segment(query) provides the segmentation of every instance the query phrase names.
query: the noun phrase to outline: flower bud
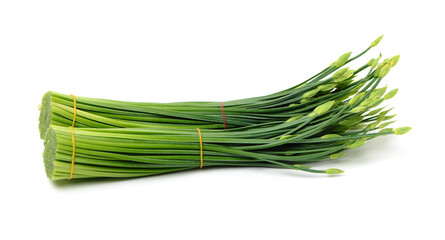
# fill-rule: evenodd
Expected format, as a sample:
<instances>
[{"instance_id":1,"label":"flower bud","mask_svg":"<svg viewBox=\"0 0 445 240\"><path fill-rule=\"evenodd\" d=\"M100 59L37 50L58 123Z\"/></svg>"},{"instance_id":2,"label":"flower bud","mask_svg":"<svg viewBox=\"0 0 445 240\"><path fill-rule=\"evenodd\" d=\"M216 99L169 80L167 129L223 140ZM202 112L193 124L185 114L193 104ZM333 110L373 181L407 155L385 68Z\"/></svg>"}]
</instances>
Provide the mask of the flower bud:
<instances>
[{"instance_id":1,"label":"flower bud","mask_svg":"<svg viewBox=\"0 0 445 240\"><path fill-rule=\"evenodd\" d=\"M322 85L318 86L318 89L321 91L325 91L323 92L330 91L337 86L335 85L337 84L324 84L326 85Z\"/></svg>"},{"instance_id":2,"label":"flower bud","mask_svg":"<svg viewBox=\"0 0 445 240\"><path fill-rule=\"evenodd\" d=\"M307 98L303 99L299 102L302 104L306 103L307 102L311 100L309 99L305 99Z\"/></svg>"},{"instance_id":3,"label":"flower bud","mask_svg":"<svg viewBox=\"0 0 445 240\"><path fill-rule=\"evenodd\" d=\"M319 138L323 139L336 138L343 137L341 135L335 134L325 134L327 135L323 135L323 136Z\"/></svg>"},{"instance_id":4,"label":"flower bud","mask_svg":"<svg viewBox=\"0 0 445 240\"><path fill-rule=\"evenodd\" d=\"M333 78L337 78L342 76L346 71L348 71L349 68L347 67L340 69L336 71L333 75Z\"/></svg>"},{"instance_id":5,"label":"flower bud","mask_svg":"<svg viewBox=\"0 0 445 240\"><path fill-rule=\"evenodd\" d=\"M380 98L386 91L387 90L387 86L385 86L385 87L373 90L370 95L370 98Z\"/></svg>"},{"instance_id":6,"label":"flower bud","mask_svg":"<svg viewBox=\"0 0 445 240\"><path fill-rule=\"evenodd\" d=\"M373 129L377 128L377 126L379 123L380 122L376 122L369 124L367 127L367 129Z\"/></svg>"},{"instance_id":7,"label":"flower bud","mask_svg":"<svg viewBox=\"0 0 445 240\"><path fill-rule=\"evenodd\" d=\"M337 159L342 157L348 154L349 153L345 151L343 152L335 153L330 155L330 159Z\"/></svg>"},{"instance_id":8,"label":"flower bud","mask_svg":"<svg viewBox=\"0 0 445 240\"><path fill-rule=\"evenodd\" d=\"M382 78L386 76L389 72L391 68L391 65L389 64L385 64L381 69L379 73L378 74L379 77Z\"/></svg>"},{"instance_id":9,"label":"flower bud","mask_svg":"<svg viewBox=\"0 0 445 240\"><path fill-rule=\"evenodd\" d=\"M391 128L385 128L381 130L378 132L380 133L393 132L393 129Z\"/></svg>"},{"instance_id":10,"label":"flower bud","mask_svg":"<svg viewBox=\"0 0 445 240\"><path fill-rule=\"evenodd\" d=\"M331 101L330 101L316 107L314 110L310 115L311 116L319 116L324 114L328 111L329 111L332 106L334 105L335 101L335 100Z\"/></svg>"},{"instance_id":11,"label":"flower bud","mask_svg":"<svg viewBox=\"0 0 445 240\"><path fill-rule=\"evenodd\" d=\"M356 148L360 147L364 145L366 141L364 139L361 139L357 140L349 145L348 144L348 148Z\"/></svg>"},{"instance_id":12,"label":"flower bud","mask_svg":"<svg viewBox=\"0 0 445 240\"><path fill-rule=\"evenodd\" d=\"M349 87L352 82L355 80L351 79L348 79L350 80L345 80L338 83L336 87L339 90L345 89L345 88ZM352 89L351 92L353 91Z\"/></svg>"},{"instance_id":13,"label":"flower bud","mask_svg":"<svg viewBox=\"0 0 445 240\"><path fill-rule=\"evenodd\" d=\"M339 57L337 61L335 63L336 67L340 67L344 65L348 60L352 52L347 52L349 53L346 53Z\"/></svg>"},{"instance_id":14,"label":"flower bud","mask_svg":"<svg viewBox=\"0 0 445 240\"><path fill-rule=\"evenodd\" d=\"M381 40L383 37L383 35L382 35L379 37L371 43L371 47L375 47L377 44L378 46L378 44Z\"/></svg>"},{"instance_id":15,"label":"flower bud","mask_svg":"<svg viewBox=\"0 0 445 240\"><path fill-rule=\"evenodd\" d=\"M397 114L392 115L383 117L383 120L381 121L386 121L391 119L395 117Z\"/></svg>"},{"instance_id":16,"label":"flower bud","mask_svg":"<svg viewBox=\"0 0 445 240\"><path fill-rule=\"evenodd\" d=\"M391 124L395 122L396 121L390 121L388 122L382 123L378 128L382 129Z\"/></svg>"},{"instance_id":17,"label":"flower bud","mask_svg":"<svg viewBox=\"0 0 445 240\"><path fill-rule=\"evenodd\" d=\"M366 107L370 108L371 107L375 107L379 105L383 102L383 99L379 98L375 98L377 99L371 99L369 100L371 101L367 102Z\"/></svg>"},{"instance_id":18,"label":"flower bud","mask_svg":"<svg viewBox=\"0 0 445 240\"><path fill-rule=\"evenodd\" d=\"M316 95L319 91L318 87L317 89L314 89L307 92L303 95L303 98L307 99L312 97Z\"/></svg>"},{"instance_id":19,"label":"flower bud","mask_svg":"<svg viewBox=\"0 0 445 240\"><path fill-rule=\"evenodd\" d=\"M399 89L394 89L392 90L385 95L384 98L386 100L388 100L392 98L397 94L398 90Z\"/></svg>"},{"instance_id":20,"label":"flower bud","mask_svg":"<svg viewBox=\"0 0 445 240\"><path fill-rule=\"evenodd\" d=\"M386 114L390 112L393 108L391 108L389 109L379 113L379 117L383 118Z\"/></svg>"},{"instance_id":21,"label":"flower bud","mask_svg":"<svg viewBox=\"0 0 445 240\"><path fill-rule=\"evenodd\" d=\"M349 100L348 104L351 106L353 105L365 95L365 94L366 93L362 92L357 94Z\"/></svg>"},{"instance_id":22,"label":"flower bud","mask_svg":"<svg viewBox=\"0 0 445 240\"><path fill-rule=\"evenodd\" d=\"M288 139L294 137L294 135L285 135L283 136L282 136L278 139L283 140Z\"/></svg>"},{"instance_id":23,"label":"flower bud","mask_svg":"<svg viewBox=\"0 0 445 240\"><path fill-rule=\"evenodd\" d=\"M332 168L330 169L325 170L326 174L340 174L345 172L339 169Z\"/></svg>"},{"instance_id":24,"label":"flower bud","mask_svg":"<svg viewBox=\"0 0 445 240\"><path fill-rule=\"evenodd\" d=\"M370 112L369 112L368 116L370 116L374 115L378 113L385 108L383 106L382 108L376 109Z\"/></svg>"},{"instance_id":25,"label":"flower bud","mask_svg":"<svg viewBox=\"0 0 445 240\"><path fill-rule=\"evenodd\" d=\"M367 98L363 100L360 104L360 106L365 106L369 105L370 102L374 100L370 98Z\"/></svg>"},{"instance_id":26,"label":"flower bud","mask_svg":"<svg viewBox=\"0 0 445 240\"><path fill-rule=\"evenodd\" d=\"M396 66L396 65L398 62L400 58L400 55L398 55L393 57L389 60L392 61L392 67Z\"/></svg>"},{"instance_id":27,"label":"flower bud","mask_svg":"<svg viewBox=\"0 0 445 240\"><path fill-rule=\"evenodd\" d=\"M396 135L402 135L408 132L413 128L410 127L401 127L394 130L394 131Z\"/></svg>"},{"instance_id":28,"label":"flower bud","mask_svg":"<svg viewBox=\"0 0 445 240\"><path fill-rule=\"evenodd\" d=\"M366 110L366 107L360 106L354 108L349 112L355 113L359 113Z\"/></svg>"},{"instance_id":29,"label":"flower bud","mask_svg":"<svg viewBox=\"0 0 445 240\"><path fill-rule=\"evenodd\" d=\"M346 120L344 120L338 123L341 125L349 127L356 124L361 122L362 121L364 117L360 115L356 115L356 116L351 117Z\"/></svg>"},{"instance_id":30,"label":"flower bud","mask_svg":"<svg viewBox=\"0 0 445 240\"><path fill-rule=\"evenodd\" d=\"M410 131L412 128L408 127L402 127L400 128L396 128L396 130L394 130L394 133L397 135L401 135L406 133Z\"/></svg>"},{"instance_id":31,"label":"flower bud","mask_svg":"<svg viewBox=\"0 0 445 240\"><path fill-rule=\"evenodd\" d=\"M335 79L334 78L334 82L342 82L352 77L355 72L355 70L347 70L343 75Z\"/></svg>"}]
</instances>

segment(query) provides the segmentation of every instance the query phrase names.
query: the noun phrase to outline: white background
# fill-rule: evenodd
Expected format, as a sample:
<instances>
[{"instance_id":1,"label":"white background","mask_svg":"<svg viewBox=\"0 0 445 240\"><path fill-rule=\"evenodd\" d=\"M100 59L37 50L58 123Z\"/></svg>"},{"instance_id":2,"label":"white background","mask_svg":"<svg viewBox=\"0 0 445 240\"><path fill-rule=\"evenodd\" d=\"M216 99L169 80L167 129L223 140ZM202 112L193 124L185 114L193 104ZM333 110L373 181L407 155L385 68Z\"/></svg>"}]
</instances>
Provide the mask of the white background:
<instances>
[{"instance_id":1,"label":"white background","mask_svg":"<svg viewBox=\"0 0 445 240\"><path fill-rule=\"evenodd\" d=\"M445 219L443 135L444 48L445 44L443 7L440 1L226 1L0 1L0 113L1 128L0 201L0 239L308 239L445 239L443 228ZM84 96L124 100L162 102L196 100L221 101L267 94L293 85L316 73L345 52L363 50L380 34L386 34L379 46L358 62L363 63L382 52L385 58L401 53L400 63L384 78L390 89L399 87L399 93L390 103L398 114L396 126L411 126L414 130L403 136L391 136L373 140L341 160L315 164L320 168L336 167L346 171L342 176L333 177L276 169L205 169L181 173L127 180L106 180L79 182L51 182L46 178L42 159L43 145L38 132L38 106L44 93L49 90Z\"/></svg>"}]
</instances>

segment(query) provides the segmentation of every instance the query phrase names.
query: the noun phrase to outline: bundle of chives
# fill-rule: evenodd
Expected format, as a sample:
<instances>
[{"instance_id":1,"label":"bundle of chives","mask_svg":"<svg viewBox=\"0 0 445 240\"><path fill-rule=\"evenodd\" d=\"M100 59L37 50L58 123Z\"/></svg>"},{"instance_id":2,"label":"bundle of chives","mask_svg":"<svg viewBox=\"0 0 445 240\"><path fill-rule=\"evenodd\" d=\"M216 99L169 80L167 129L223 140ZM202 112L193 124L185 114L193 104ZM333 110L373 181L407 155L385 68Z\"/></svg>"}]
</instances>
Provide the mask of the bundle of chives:
<instances>
[{"instance_id":1,"label":"bundle of chives","mask_svg":"<svg viewBox=\"0 0 445 240\"><path fill-rule=\"evenodd\" d=\"M337 69L365 53L369 48L355 57L349 60L350 53L343 55L332 65L301 84L283 91L263 97L232 101L226 104L235 117L229 119L235 122L230 124L233 128L223 130L215 109L216 103L174 103L170 104L136 103L87 98L78 98L75 108L72 97L56 93L47 93L43 100L40 122L41 135L45 140L44 162L48 177L53 180L77 178L112 177L132 177L152 175L203 167L222 166L252 166L289 168L308 172L334 174L341 173L339 169L316 170L309 167L308 163L345 156L347 149L360 147L369 139L384 135L394 134L398 135L406 133L411 128L405 127L396 129L386 128L394 116L386 116L390 110L373 109L385 100L392 98L397 92L397 88L385 94L386 88L377 88L382 79L398 62L399 56L378 63L380 58L372 60L357 70ZM358 80L354 80L356 75L369 67L369 72ZM375 46L381 38L373 42L370 48ZM75 128L69 127L75 118Z\"/></svg>"}]
</instances>

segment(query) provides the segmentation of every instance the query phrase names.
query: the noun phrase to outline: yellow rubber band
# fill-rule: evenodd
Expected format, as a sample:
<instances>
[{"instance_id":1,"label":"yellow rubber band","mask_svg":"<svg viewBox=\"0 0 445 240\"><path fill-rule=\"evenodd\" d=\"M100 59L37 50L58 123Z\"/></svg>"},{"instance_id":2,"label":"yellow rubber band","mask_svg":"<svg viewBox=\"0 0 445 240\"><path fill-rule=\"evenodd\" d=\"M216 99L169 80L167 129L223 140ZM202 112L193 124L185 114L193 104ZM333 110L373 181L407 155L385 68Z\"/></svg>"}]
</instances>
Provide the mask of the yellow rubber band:
<instances>
[{"instance_id":1,"label":"yellow rubber band","mask_svg":"<svg viewBox=\"0 0 445 240\"><path fill-rule=\"evenodd\" d=\"M201 132L199 128L197 128L199 134L200 148L200 168L204 167L203 166L203 148L202 137Z\"/></svg>"},{"instance_id":2,"label":"yellow rubber band","mask_svg":"<svg viewBox=\"0 0 445 240\"><path fill-rule=\"evenodd\" d=\"M72 178L73 174L74 167L75 153L75 141L73 131L73 127L71 127L73 126L69 127L71 132L72 144L72 160L71 164L70 175L68 179L69 181Z\"/></svg>"},{"instance_id":3,"label":"yellow rubber band","mask_svg":"<svg viewBox=\"0 0 445 240\"><path fill-rule=\"evenodd\" d=\"M73 130L73 128L75 124L77 110L77 106L76 99L74 95L70 95L73 99L73 105L74 103L73 110L73 120L72 125L70 128L71 135L72 141L72 160L71 164L70 173L68 180L69 180L72 178L74 169L75 153L75 140Z\"/></svg>"}]
</instances>

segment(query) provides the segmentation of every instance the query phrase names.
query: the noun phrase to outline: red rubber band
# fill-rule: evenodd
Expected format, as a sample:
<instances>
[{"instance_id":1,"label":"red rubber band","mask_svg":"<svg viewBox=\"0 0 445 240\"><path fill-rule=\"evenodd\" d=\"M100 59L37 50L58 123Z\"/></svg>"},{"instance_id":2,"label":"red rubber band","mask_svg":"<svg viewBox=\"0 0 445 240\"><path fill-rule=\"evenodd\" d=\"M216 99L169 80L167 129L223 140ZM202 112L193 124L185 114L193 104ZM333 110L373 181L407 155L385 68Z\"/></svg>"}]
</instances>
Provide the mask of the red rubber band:
<instances>
[{"instance_id":1,"label":"red rubber band","mask_svg":"<svg viewBox=\"0 0 445 240\"><path fill-rule=\"evenodd\" d=\"M224 109L223 102L221 102L220 106L221 104L221 110L224 126L224 128L227 129L226 117Z\"/></svg>"}]
</instances>

